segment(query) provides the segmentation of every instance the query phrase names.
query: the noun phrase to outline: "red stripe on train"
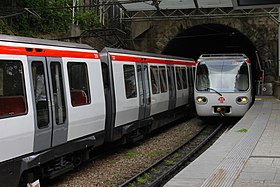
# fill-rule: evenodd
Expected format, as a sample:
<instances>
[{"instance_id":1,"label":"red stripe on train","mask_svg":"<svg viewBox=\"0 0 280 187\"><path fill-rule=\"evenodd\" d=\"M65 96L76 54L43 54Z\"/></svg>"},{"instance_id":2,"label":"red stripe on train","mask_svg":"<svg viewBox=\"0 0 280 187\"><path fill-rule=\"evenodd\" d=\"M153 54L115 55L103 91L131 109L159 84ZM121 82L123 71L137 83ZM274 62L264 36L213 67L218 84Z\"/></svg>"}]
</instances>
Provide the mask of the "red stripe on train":
<instances>
[{"instance_id":1,"label":"red stripe on train","mask_svg":"<svg viewBox=\"0 0 280 187\"><path fill-rule=\"evenodd\" d=\"M4 46L0 46L0 54L8 54L19 55L36 56L55 57L61 57L80 58L89 58L98 59L100 58L99 53L95 52L82 52L76 51L58 50L52 49L32 48L20 47Z\"/></svg>"},{"instance_id":2,"label":"red stripe on train","mask_svg":"<svg viewBox=\"0 0 280 187\"><path fill-rule=\"evenodd\" d=\"M153 63L166 64L170 64L187 65L195 65L195 62L191 61L187 61L171 60L158 59L150 58L140 57L130 56L112 55L110 57L112 61L132 62L143 63Z\"/></svg>"}]
</instances>

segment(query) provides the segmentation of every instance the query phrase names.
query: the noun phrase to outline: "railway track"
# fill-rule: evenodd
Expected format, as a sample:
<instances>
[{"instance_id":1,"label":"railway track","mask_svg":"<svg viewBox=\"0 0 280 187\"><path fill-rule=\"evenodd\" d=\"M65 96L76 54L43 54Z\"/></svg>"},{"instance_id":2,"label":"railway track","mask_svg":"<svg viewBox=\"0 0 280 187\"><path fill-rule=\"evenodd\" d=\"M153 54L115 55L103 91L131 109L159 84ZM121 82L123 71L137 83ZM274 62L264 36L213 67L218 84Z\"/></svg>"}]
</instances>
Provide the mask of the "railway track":
<instances>
[{"instance_id":1,"label":"railway track","mask_svg":"<svg viewBox=\"0 0 280 187\"><path fill-rule=\"evenodd\" d=\"M120 187L145 186L161 186L164 184L173 176L183 167L187 165L196 157L197 157L196 153L197 153L222 129L223 123L217 125L207 125L195 134L191 139L187 141L182 145L178 147L173 151L164 157L160 159L153 164L148 168L131 178L124 183L120 185Z\"/></svg>"}]
</instances>

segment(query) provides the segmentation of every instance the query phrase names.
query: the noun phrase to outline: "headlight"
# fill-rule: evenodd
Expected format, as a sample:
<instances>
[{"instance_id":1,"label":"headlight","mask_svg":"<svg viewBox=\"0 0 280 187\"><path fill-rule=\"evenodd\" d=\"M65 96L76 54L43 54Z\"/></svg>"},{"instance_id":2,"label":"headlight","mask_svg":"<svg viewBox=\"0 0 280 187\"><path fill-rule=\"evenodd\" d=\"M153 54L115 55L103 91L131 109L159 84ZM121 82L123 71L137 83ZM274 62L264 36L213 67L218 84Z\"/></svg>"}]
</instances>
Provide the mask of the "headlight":
<instances>
[{"instance_id":1,"label":"headlight","mask_svg":"<svg viewBox=\"0 0 280 187\"><path fill-rule=\"evenodd\" d=\"M247 104L249 101L250 100L246 97L238 97L236 100L237 104Z\"/></svg>"},{"instance_id":2,"label":"headlight","mask_svg":"<svg viewBox=\"0 0 280 187\"><path fill-rule=\"evenodd\" d=\"M207 102L207 98L205 97L197 97L196 100L198 104L206 104Z\"/></svg>"}]
</instances>

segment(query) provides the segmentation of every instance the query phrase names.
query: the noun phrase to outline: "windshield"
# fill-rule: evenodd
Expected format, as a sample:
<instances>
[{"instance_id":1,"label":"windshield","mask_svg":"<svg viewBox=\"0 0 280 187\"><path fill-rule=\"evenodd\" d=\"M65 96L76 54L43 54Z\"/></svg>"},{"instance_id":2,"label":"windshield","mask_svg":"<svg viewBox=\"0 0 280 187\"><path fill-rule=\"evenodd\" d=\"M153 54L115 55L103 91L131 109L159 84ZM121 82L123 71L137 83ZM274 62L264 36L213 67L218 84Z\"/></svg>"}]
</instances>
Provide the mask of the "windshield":
<instances>
[{"instance_id":1,"label":"windshield","mask_svg":"<svg viewBox=\"0 0 280 187\"><path fill-rule=\"evenodd\" d=\"M225 59L221 60L212 60L202 61L198 64L197 68L196 77L196 89L199 91L211 91L215 90L219 92L231 92L246 91L249 87L249 78L248 65L244 60L240 59Z\"/></svg>"}]
</instances>

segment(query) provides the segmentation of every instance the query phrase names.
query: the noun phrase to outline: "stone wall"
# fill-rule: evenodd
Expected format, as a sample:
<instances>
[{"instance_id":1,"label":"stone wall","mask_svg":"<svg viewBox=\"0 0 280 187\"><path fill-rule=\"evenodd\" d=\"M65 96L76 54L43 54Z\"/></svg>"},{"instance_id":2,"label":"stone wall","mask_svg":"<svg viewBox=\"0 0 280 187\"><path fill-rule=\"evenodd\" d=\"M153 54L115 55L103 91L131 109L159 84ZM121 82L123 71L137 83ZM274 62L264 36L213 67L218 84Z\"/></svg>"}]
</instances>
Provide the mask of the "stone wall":
<instances>
[{"instance_id":1,"label":"stone wall","mask_svg":"<svg viewBox=\"0 0 280 187\"><path fill-rule=\"evenodd\" d=\"M131 29L131 45L133 45L129 47L137 50L153 52L157 53L161 53L167 45L174 37L190 28L198 25L207 24L219 24L227 26L235 29L239 31L250 40L255 47L259 52L260 59L263 67L266 67L266 79L269 83L277 79L278 55L277 48L278 50L278 24L274 22L270 16L262 16L258 17L236 17L214 18L191 19L173 20L140 21L130 23Z\"/></svg>"}]
</instances>

